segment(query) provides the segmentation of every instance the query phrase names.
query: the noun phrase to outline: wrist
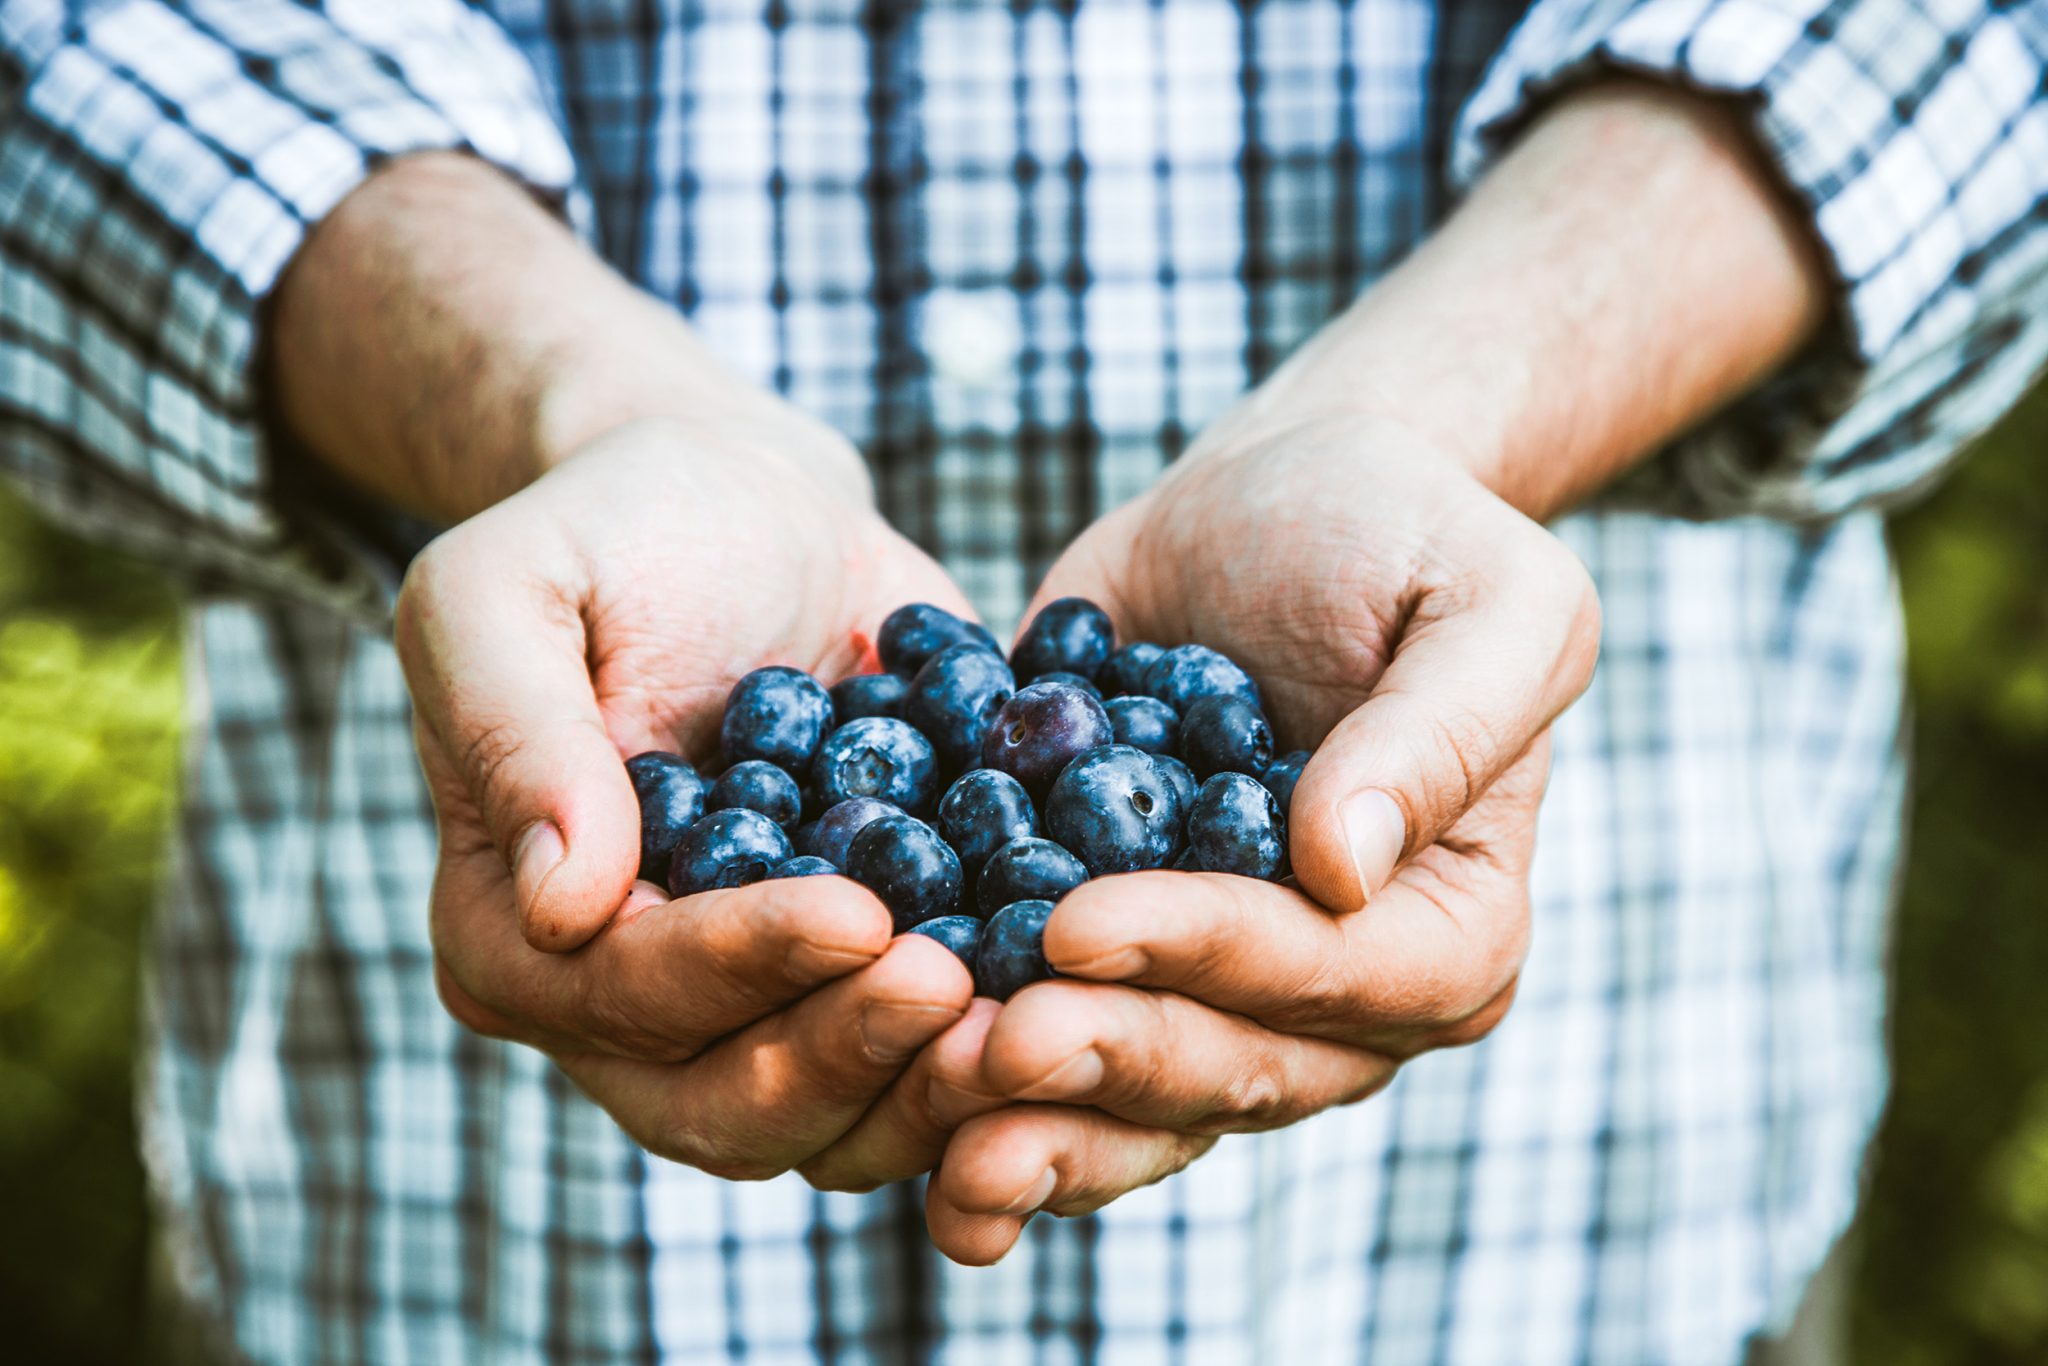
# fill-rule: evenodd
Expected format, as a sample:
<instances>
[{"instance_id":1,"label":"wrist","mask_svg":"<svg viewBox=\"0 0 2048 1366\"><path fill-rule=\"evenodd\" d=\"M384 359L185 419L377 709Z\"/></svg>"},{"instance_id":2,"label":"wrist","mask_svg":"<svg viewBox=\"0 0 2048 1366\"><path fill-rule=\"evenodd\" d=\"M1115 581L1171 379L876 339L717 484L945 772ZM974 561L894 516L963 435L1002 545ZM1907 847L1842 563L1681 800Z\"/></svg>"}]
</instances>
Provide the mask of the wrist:
<instances>
[{"instance_id":1,"label":"wrist","mask_svg":"<svg viewBox=\"0 0 2048 1366\"><path fill-rule=\"evenodd\" d=\"M1246 404L1246 418L1269 425L1317 415L1395 422L1469 470L1491 490L1533 518L1547 519L1589 496L1788 359L1819 326L1830 291L1805 219L1783 200L1737 115L1724 103L1640 81L1616 79L1564 99L1539 119L1442 229L1300 350Z\"/></svg>"}]
</instances>

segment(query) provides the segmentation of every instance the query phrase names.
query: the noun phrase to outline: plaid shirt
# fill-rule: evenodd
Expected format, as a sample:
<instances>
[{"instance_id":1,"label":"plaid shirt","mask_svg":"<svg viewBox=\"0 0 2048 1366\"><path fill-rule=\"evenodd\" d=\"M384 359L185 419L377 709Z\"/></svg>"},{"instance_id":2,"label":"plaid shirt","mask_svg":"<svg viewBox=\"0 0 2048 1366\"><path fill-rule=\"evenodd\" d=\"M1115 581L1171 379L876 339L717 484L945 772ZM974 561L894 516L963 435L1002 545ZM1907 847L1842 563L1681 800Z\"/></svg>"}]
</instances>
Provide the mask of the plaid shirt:
<instances>
[{"instance_id":1,"label":"plaid shirt","mask_svg":"<svg viewBox=\"0 0 2048 1366\"><path fill-rule=\"evenodd\" d=\"M186 1290L255 1361L494 1361L1728 1362L1788 1311L1855 1204L1857 1166L1883 1096L1883 924L1900 841L1900 634L1876 506L1917 489L2017 396L2048 350L2048 12L2038 0L1538 0L1093 0L677 0L6 2L0 4L0 465L52 514L192 580L193 738L176 874L156 923L144 1108L147 1157ZM1558 528L1591 567L1606 604L1605 660L1589 695L1561 722L1535 877L1535 938L1517 1009L1484 1045L1417 1060L1382 1097L1270 1135L1229 1139L1188 1172L1080 1221L1038 1220L1000 1268L969 1272L934 1258L911 1190L819 1196L794 1178L737 1186L646 1158L535 1053L467 1035L436 1005L425 922L433 836L384 617L396 562L262 434L250 365L260 305L305 231L381 159L419 147L465 147L562 202L618 267L685 311L724 353L863 443L893 519L941 556L998 624L1075 530L1142 487L1202 424L1421 238L1512 129L1556 91L1612 68L1735 96L1824 248L1839 288L1839 328L1781 379Z\"/></svg>"}]
</instances>

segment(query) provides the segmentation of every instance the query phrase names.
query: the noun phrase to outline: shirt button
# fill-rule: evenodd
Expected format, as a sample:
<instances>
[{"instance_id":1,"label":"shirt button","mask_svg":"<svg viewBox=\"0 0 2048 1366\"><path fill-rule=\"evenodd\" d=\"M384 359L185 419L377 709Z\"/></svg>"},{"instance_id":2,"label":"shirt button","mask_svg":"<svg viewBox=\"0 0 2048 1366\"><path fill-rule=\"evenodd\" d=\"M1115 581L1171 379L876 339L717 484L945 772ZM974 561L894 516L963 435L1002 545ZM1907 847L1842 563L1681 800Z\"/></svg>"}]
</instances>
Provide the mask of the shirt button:
<instances>
[{"instance_id":1,"label":"shirt button","mask_svg":"<svg viewBox=\"0 0 2048 1366\"><path fill-rule=\"evenodd\" d=\"M922 329L923 347L936 375L964 388L991 385L1014 367L1020 341L1015 296L1001 290L966 291L936 290L925 301Z\"/></svg>"}]
</instances>

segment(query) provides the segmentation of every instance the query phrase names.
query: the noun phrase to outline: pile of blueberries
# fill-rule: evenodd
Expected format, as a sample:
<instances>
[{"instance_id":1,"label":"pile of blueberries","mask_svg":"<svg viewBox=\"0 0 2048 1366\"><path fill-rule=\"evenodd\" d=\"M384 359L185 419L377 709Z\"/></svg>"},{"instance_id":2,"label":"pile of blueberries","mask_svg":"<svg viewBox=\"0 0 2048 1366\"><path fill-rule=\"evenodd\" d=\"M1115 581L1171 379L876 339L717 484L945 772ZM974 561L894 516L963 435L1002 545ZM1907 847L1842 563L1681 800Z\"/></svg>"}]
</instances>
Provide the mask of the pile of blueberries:
<instances>
[{"instance_id":1,"label":"pile of blueberries","mask_svg":"<svg viewBox=\"0 0 2048 1366\"><path fill-rule=\"evenodd\" d=\"M875 648L885 672L850 676L830 688L793 667L763 667L741 678L728 697L720 733L727 767L713 782L677 754L649 751L627 761L642 813L642 875L678 897L777 878L845 874L872 890L891 911L896 930L929 936L953 951L974 973L977 993L1003 1001L1026 984L1052 975L1043 954L1042 932L1056 900L1088 878L1164 867L1277 880L1288 874L1285 812L1308 753L1276 756L1255 682L1224 654L1199 645L1127 644L1117 649L1109 616L1084 598L1055 600L1035 617L1006 661L987 629L926 603L903 606L883 621Z\"/></svg>"}]
</instances>

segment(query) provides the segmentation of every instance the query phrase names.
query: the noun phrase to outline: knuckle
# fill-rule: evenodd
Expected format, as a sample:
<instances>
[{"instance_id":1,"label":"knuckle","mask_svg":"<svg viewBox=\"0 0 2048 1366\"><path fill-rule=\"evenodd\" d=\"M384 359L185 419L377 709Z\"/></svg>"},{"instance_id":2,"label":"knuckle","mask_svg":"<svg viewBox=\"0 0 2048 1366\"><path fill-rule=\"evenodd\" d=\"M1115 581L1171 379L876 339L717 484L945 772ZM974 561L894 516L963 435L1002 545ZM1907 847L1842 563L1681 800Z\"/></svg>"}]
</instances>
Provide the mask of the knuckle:
<instances>
[{"instance_id":1,"label":"knuckle","mask_svg":"<svg viewBox=\"0 0 2048 1366\"><path fill-rule=\"evenodd\" d=\"M1203 1123L1194 1126L1195 1132L1214 1133L1264 1130L1289 1123L1295 1108L1286 1079L1270 1054L1262 1051L1226 1079L1216 1099L1216 1113Z\"/></svg>"}]
</instances>

